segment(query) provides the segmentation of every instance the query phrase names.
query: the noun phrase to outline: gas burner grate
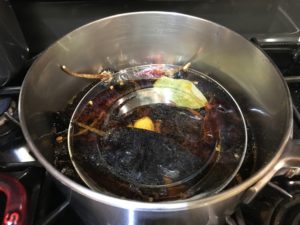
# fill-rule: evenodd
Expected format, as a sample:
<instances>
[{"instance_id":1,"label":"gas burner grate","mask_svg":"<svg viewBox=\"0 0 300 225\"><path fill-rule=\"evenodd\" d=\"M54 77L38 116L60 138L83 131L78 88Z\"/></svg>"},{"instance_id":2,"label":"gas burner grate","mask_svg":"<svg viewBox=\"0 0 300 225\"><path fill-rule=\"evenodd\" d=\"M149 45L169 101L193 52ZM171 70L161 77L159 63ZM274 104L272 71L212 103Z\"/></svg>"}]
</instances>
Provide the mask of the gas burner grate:
<instances>
[{"instance_id":1,"label":"gas burner grate","mask_svg":"<svg viewBox=\"0 0 300 225\"><path fill-rule=\"evenodd\" d=\"M291 199L282 199L279 203L277 207L275 209L273 214L271 218L270 225L287 225L285 224L294 225L299 225L300 223L300 193L295 193Z\"/></svg>"},{"instance_id":2,"label":"gas burner grate","mask_svg":"<svg viewBox=\"0 0 300 225\"><path fill-rule=\"evenodd\" d=\"M241 223L236 223L236 225L287 225L285 224L294 225L300 225L300 177L297 176L292 179L288 179L284 177L280 177L274 178L272 182L259 193L257 197L253 202L248 205L244 205L241 207L243 214L241 215L245 216L245 220ZM234 216L237 218L236 213Z\"/></svg>"}]
</instances>

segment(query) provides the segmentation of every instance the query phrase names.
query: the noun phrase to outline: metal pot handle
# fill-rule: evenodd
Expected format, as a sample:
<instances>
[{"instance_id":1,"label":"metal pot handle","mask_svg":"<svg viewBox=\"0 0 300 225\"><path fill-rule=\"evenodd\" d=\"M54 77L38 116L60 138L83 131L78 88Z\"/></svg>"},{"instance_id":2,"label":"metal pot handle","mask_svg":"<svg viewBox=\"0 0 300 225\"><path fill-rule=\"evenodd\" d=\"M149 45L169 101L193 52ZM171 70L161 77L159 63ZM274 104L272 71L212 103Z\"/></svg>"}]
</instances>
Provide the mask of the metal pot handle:
<instances>
[{"instance_id":1,"label":"metal pot handle","mask_svg":"<svg viewBox=\"0 0 300 225\"><path fill-rule=\"evenodd\" d=\"M243 197L243 203L248 204L253 200L258 193L274 176L283 175L284 175L290 178L299 173L300 171L300 139L298 140L290 140L287 145L284 153L279 160L275 166L260 180L257 183L247 190Z\"/></svg>"}]
</instances>

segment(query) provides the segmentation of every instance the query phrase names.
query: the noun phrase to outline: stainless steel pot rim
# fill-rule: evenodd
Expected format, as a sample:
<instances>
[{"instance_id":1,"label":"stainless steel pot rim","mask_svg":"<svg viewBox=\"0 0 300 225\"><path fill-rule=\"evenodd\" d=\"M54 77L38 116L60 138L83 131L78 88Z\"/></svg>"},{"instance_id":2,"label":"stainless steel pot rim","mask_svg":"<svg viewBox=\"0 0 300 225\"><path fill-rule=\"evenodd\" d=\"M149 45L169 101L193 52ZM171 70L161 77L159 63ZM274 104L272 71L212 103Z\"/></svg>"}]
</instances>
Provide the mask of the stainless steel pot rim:
<instances>
[{"instance_id":1,"label":"stainless steel pot rim","mask_svg":"<svg viewBox=\"0 0 300 225\"><path fill-rule=\"evenodd\" d=\"M135 201L117 198L93 191L79 184L62 174L51 165L42 155L32 141L27 128L24 115L22 112L25 92L24 87L29 76L25 77L21 90L19 100L19 115L21 127L25 138L28 144L30 149L41 164L46 168L49 173L73 191L80 193L80 194L96 201L104 203L113 206L130 210L149 211L160 211L158 212L167 211L174 211L190 209L208 205L222 201L233 196L238 195L241 191L245 190L254 184L272 169L278 161L284 151L284 150L292 135L293 120L292 117L292 102L289 90L280 72L266 54L261 51L260 52L273 65L276 72L275 76L279 76L283 83L288 97L287 99L288 103L288 123L286 123L286 131L279 146L276 154L273 158L267 165L241 184L212 196L206 198L196 199L188 199L183 202L160 202L156 203L142 202ZM172 12L149 11L145 12L141 12L125 13L112 16L91 22L72 31L74 33L83 27L89 26L100 21L107 21L114 18L123 17L141 14L151 15L152 14L159 14L179 16L196 20L200 20L229 31L229 29L223 26L207 20L193 16ZM44 51L42 55L34 62L26 74L30 74L36 64L44 57L46 52L50 50L55 44L54 43ZM235 35L242 39L246 39L234 31L230 30ZM61 39L69 35L67 34Z\"/></svg>"}]
</instances>

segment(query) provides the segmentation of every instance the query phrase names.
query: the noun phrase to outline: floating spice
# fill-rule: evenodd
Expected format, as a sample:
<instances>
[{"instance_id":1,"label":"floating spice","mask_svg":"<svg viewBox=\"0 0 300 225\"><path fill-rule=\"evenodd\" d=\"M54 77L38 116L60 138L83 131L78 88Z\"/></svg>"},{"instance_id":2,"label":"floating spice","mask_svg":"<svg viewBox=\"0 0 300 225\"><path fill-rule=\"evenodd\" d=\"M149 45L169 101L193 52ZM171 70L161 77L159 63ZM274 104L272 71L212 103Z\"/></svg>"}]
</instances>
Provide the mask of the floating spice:
<instances>
[{"instance_id":1,"label":"floating spice","mask_svg":"<svg viewBox=\"0 0 300 225\"><path fill-rule=\"evenodd\" d=\"M207 103L208 102L206 98L198 88L191 81L182 79L175 79L167 77L164 76L156 80L154 84L154 87L158 88L162 88L164 89L168 88L170 91L162 93L164 95L169 94L168 98L175 104L179 107L185 107L193 109L198 109L204 107ZM161 90L157 89L158 93Z\"/></svg>"},{"instance_id":2,"label":"floating spice","mask_svg":"<svg viewBox=\"0 0 300 225\"><path fill-rule=\"evenodd\" d=\"M112 72L104 70L99 73L92 74L88 73L80 73L72 71L64 65L62 65L61 68L66 74L76 77L89 79L93 79L106 80L111 80L112 78Z\"/></svg>"},{"instance_id":3,"label":"floating spice","mask_svg":"<svg viewBox=\"0 0 300 225\"><path fill-rule=\"evenodd\" d=\"M142 129L152 131L156 130L155 129L153 121L147 116L146 116L144 117L143 117L135 121L133 127L138 129Z\"/></svg>"}]
</instances>

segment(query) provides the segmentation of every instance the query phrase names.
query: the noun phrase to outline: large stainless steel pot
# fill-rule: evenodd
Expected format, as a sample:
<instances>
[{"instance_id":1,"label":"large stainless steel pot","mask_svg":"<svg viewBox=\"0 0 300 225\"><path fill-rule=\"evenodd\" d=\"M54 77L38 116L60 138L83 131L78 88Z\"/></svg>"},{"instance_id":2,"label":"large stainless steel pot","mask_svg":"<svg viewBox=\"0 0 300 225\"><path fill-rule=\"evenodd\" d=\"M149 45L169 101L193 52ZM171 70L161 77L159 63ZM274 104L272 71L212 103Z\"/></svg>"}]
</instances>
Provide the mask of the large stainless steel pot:
<instances>
[{"instance_id":1,"label":"large stainless steel pot","mask_svg":"<svg viewBox=\"0 0 300 225\"><path fill-rule=\"evenodd\" d=\"M280 73L268 58L256 47L239 35L217 24L194 17L175 13L155 12L141 12L114 16L96 21L80 28L63 37L43 53L30 69L24 81L20 97L20 116L23 132L33 153L45 168L61 183L62 187L71 191L72 201L81 215L92 224L140 224L215 224L222 223L226 215L230 215L238 204L244 201L248 201L279 171L300 165L300 146L292 139L292 104L288 89ZM180 202L145 203L121 199L94 192L67 178L54 168L52 164L53 154L53 141L50 136L41 142L40 137L50 132L52 122L48 113L64 109L70 99L88 84L87 80L66 76L59 68L59 64L64 63L77 71L84 70L96 70L100 67L112 67L117 70L128 67L152 63L158 58L164 63L182 64L192 60L192 68L206 73L226 87L238 102L248 122L252 128L257 143L258 155L258 167L256 172L253 176L237 186L210 197L202 199L195 198Z\"/></svg>"}]
</instances>

